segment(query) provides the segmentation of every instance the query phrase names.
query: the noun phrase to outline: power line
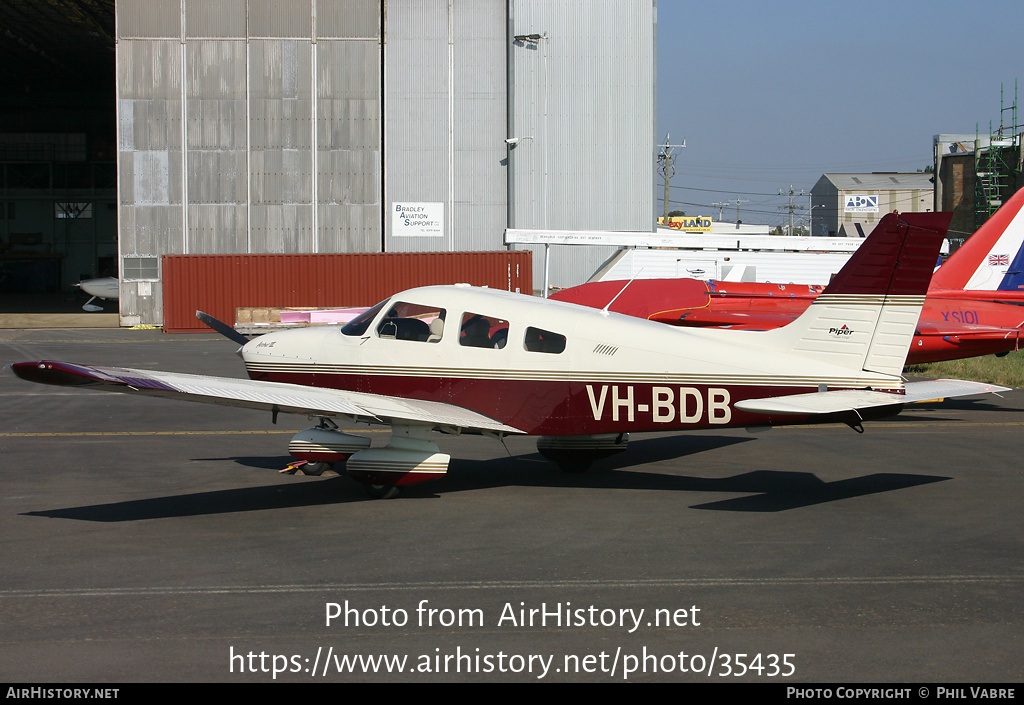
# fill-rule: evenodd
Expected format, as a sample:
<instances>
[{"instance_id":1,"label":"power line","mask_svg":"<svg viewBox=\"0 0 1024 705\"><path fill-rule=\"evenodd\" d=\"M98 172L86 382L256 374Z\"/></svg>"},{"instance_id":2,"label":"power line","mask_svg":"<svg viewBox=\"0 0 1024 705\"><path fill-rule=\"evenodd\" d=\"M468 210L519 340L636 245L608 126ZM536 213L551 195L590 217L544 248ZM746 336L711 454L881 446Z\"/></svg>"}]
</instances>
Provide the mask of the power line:
<instances>
[{"instance_id":1,"label":"power line","mask_svg":"<svg viewBox=\"0 0 1024 705\"><path fill-rule=\"evenodd\" d=\"M668 208L670 183L671 178L675 173L674 164L678 155L673 153L673 148L685 148L685 139L682 144L674 145L670 143L670 136L667 132L664 144L660 145L661 150L658 156L659 172L663 175L664 181L664 219L667 224L670 212Z\"/></svg>"}]
</instances>

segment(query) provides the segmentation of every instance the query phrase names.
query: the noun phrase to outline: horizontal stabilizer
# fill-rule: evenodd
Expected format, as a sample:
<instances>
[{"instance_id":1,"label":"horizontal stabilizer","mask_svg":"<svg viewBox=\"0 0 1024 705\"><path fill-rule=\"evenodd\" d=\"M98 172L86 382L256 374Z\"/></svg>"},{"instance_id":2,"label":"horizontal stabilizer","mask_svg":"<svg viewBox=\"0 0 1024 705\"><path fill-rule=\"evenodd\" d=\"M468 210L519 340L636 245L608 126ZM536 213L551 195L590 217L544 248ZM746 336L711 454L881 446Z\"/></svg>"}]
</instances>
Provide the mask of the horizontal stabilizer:
<instances>
[{"instance_id":1,"label":"horizontal stabilizer","mask_svg":"<svg viewBox=\"0 0 1024 705\"><path fill-rule=\"evenodd\" d=\"M951 398L988 393L996 393L1010 391L1010 388L984 383L963 380L949 379L939 379L907 383L905 387L906 391L905 395L907 403L911 403L942 398Z\"/></svg>"},{"instance_id":2,"label":"horizontal stabilizer","mask_svg":"<svg viewBox=\"0 0 1024 705\"><path fill-rule=\"evenodd\" d=\"M734 404L735 408L745 411L766 414L791 415L808 415L833 414L901 404L906 403L904 395L870 390L836 390L739 401Z\"/></svg>"},{"instance_id":3,"label":"horizontal stabilizer","mask_svg":"<svg viewBox=\"0 0 1024 705\"><path fill-rule=\"evenodd\" d=\"M906 383L906 394L900 394L871 390L836 390L739 401L734 404L735 408L754 413L786 415L814 415L856 412L883 407L943 398L1010 391L1002 386L968 381L943 379L920 382Z\"/></svg>"}]
</instances>

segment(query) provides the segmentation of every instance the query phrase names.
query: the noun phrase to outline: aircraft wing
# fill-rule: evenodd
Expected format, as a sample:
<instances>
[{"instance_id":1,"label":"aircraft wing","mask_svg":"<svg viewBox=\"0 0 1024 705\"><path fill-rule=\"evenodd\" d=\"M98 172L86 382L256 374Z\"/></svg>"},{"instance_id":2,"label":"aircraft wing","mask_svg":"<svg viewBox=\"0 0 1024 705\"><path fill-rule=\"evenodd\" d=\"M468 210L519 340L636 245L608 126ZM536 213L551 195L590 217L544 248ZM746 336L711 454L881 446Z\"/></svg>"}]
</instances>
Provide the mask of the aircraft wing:
<instances>
[{"instance_id":1,"label":"aircraft wing","mask_svg":"<svg viewBox=\"0 0 1024 705\"><path fill-rule=\"evenodd\" d=\"M921 335L955 338L962 340L998 340L1018 337L1022 333L1022 328L977 325L965 324L943 328L927 324L919 323L917 333Z\"/></svg>"},{"instance_id":2,"label":"aircraft wing","mask_svg":"<svg viewBox=\"0 0 1024 705\"><path fill-rule=\"evenodd\" d=\"M740 328L764 330L777 328L793 322L798 314L794 313L779 313L759 311L732 311L707 308L694 311L669 311L653 314L649 319L657 322L695 327L703 326Z\"/></svg>"},{"instance_id":3,"label":"aircraft wing","mask_svg":"<svg viewBox=\"0 0 1024 705\"><path fill-rule=\"evenodd\" d=\"M11 364L11 368L17 376L32 382L186 400L195 402L307 415L344 416L366 422L424 424L433 426L517 434L522 431L467 409L452 404L282 383L123 368L91 366L60 362L37 361Z\"/></svg>"},{"instance_id":4,"label":"aircraft wing","mask_svg":"<svg viewBox=\"0 0 1024 705\"><path fill-rule=\"evenodd\" d=\"M754 413L789 415L809 415L832 414L866 411L874 408L926 401L941 398L1007 391L1010 389L996 385L960 380L942 379L907 383L905 387L906 394L899 394L870 390L838 390L744 400L734 403L735 408Z\"/></svg>"}]
</instances>

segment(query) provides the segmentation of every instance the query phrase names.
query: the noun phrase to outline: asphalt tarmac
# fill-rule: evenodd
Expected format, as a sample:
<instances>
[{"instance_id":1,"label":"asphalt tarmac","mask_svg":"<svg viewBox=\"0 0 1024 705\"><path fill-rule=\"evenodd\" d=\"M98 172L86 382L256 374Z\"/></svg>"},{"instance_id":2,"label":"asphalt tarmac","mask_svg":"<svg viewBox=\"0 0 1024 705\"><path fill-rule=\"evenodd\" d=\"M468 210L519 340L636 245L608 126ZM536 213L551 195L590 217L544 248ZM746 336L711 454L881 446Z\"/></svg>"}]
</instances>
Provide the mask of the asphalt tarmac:
<instances>
[{"instance_id":1,"label":"asphalt tarmac","mask_svg":"<svg viewBox=\"0 0 1024 705\"><path fill-rule=\"evenodd\" d=\"M892 420L867 424L862 436L843 425L632 436L629 450L583 474L564 474L537 455L533 439L438 436L439 446L454 458L446 478L405 489L396 500L372 500L348 477L285 475L289 435L311 423L283 414L275 427L268 413L33 385L5 371L0 377L0 499L0 681L33 683L191 681L222 682L600 681L984 683L1021 682L1024 647L1024 467L1020 453L1024 392L920 405ZM154 330L2 330L0 363L49 359L243 377L233 344L215 335L166 335ZM377 446L386 443L387 429L363 427Z\"/></svg>"}]
</instances>

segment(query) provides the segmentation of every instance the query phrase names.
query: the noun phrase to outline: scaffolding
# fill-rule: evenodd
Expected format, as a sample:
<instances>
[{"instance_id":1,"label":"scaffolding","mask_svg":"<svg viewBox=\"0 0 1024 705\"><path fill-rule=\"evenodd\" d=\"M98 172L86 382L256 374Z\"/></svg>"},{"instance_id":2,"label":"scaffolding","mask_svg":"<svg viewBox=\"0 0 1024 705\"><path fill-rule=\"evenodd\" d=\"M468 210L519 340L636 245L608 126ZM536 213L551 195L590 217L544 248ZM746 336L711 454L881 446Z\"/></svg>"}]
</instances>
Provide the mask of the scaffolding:
<instances>
[{"instance_id":1,"label":"scaffolding","mask_svg":"<svg viewBox=\"0 0 1024 705\"><path fill-rule=\"evenodd\" d=\"M1021 159L1021 139L1017 105L1017 84L1015 80L1014 97L1011 105L1006 107L1003 86L1001 92L999 128L995 129L990 120L987 144L983 146L980 128L976 127L975 156L975 228L980 227L1015 191L1019 182Z\"/></svg>"}]
</instances>

